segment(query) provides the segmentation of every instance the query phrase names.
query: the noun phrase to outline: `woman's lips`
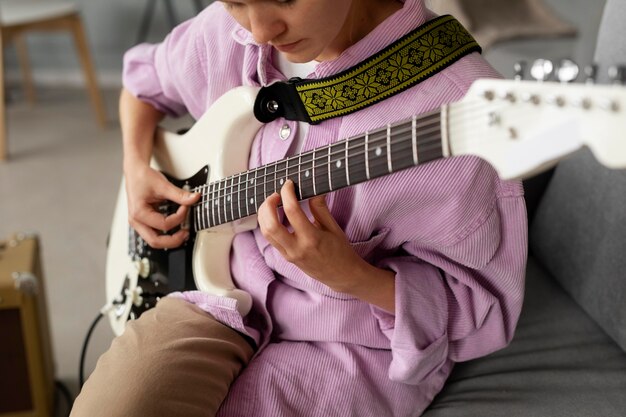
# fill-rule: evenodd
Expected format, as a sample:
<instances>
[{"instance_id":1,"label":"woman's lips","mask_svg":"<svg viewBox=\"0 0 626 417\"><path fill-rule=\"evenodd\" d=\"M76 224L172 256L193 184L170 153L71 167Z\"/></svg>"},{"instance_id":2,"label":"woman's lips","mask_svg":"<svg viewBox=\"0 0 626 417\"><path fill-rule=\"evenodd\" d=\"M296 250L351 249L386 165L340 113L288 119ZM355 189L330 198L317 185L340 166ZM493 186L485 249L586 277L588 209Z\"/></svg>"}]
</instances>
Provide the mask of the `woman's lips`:
<instances>
[{"instance_id":1,"label":"woman's lips","mask_svg":"<svg viewBox=\"0 0 626 417\"><path fill-rule=\"evenodd\" d=\"M274 45L275 48L281 52L286 53L293 51L300 43L300 41L296 41L296 42L278 45Z\"/></svg>"}]
</instances>

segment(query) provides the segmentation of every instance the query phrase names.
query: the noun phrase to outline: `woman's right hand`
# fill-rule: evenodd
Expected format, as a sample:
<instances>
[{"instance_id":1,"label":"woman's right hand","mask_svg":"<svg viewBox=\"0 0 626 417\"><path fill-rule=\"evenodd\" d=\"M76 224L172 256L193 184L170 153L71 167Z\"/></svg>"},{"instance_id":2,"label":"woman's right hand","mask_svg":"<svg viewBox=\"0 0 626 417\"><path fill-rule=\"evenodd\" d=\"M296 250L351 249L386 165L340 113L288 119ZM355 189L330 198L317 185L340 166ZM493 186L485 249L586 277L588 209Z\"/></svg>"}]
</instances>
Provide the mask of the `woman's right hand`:
<instances>
[{"instance_id":1,"label":"woman's right hand","mask_svg":"<svg viewBox=\"0 0 626 417\"><path fill-rule=\"evenodd\" d=\"M129 223L150 246L155 249L174 248L182 245L189 235L189 230L181 229L171 235L164 233L182 224L185 219L190 206L197 202L201 196L197 193L190 193L170 183L163 174L144 163L138 163L125 170L125 179L128 207L128 213ZM181 205L174 214L167 215L159 212L157 208L165 199Z\"/></svg>"}]
</instances>

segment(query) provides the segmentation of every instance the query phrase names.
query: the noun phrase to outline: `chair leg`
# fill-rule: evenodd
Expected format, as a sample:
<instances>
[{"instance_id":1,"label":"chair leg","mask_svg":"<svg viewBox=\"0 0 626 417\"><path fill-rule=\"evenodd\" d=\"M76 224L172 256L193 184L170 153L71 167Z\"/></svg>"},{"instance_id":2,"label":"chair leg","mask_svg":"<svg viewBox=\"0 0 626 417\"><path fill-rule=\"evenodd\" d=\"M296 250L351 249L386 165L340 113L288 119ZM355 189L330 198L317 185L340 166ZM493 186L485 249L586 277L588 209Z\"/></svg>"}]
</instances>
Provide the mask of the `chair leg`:
<instances>
[{"instance_id":1,"label":"chair leg","mask_svg":"<svg viewBox=\"0 0 626 417\"><path fill-rule=\"evenodd\" d=\"M17 56L22 73L23 88L26 99L30 104L34 104L36 100L36 96L29 57L28 56L28 50L25 37L21 34L16 34L13 38L14 45L16 50Z\"/></svg>"},{"instance_id":2,"label":"chair leg","mask_svg":"<svg viewBox=\"0 0 626 417\"><path fill-rule=\"evenodd\" d=\"M72 28L74 39L78 52L79 56L84 72L91 100L98 122L102 128L105 128L107 123L107 117L103 99L99 88L92 59L88 47L84 30L80 17L77 13L72 20Z\"/></svg>"},{"instance_id":3,"label":"chair leg","mask_svg":"<svg viewBox=\"0 0 626 417\"><path fill-rule=\"evenodd\" d=\"M7 143L7 133L5 99L4 68L4 52L2 36L2 32L0 29L0 161L4 161L8 158Z\"/></svg>"}]
</instances>

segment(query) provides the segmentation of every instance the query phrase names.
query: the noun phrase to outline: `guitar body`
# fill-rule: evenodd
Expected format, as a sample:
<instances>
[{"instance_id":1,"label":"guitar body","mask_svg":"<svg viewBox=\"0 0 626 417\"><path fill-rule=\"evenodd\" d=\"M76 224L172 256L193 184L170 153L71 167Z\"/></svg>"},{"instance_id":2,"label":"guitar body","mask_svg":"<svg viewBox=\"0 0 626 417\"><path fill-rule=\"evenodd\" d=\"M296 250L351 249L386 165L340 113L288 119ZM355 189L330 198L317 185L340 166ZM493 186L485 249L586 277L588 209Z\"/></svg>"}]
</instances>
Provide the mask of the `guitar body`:
<instances>
[{"instance_id":1,"label":"guitar body","mask_svg":"<svg viewBox=\"0 0 626 417\"><path fill-rule=\"evenodd\" d=\"M248 293L235 288L231 278L229 261L232 240L235 233L256 228L256 217L251 217L198 232L191 237L185 246L175 251L156 251L146 246L128 225L128 207L123 179L117 199L108 246L106 268L106 292L109 305L116 305L108 313L112 328L117 335L121 334L129 317L134 318L157 302L154 298L176 290L193 289L193 285L188 282L175 286L170 285L173 278L166 273L173 270L171 265L155 265L171 262L173 257L181 258L181 265L191 260L193 280L196 289L220 296L237 298L239 311L245 315L250 310L252 302ZM251 112L258 89L251 87L239 87L222 96L189 131L182 135L160 130L156 135L151 166L162 172L178 186L192 189L247 170L251 143L261 125ZM153 290L149 296L145 288ZM179 255L175 255L176 251L184 251ZM163 262L157 260L171 258Z\"/></svg>"}]
</instances>

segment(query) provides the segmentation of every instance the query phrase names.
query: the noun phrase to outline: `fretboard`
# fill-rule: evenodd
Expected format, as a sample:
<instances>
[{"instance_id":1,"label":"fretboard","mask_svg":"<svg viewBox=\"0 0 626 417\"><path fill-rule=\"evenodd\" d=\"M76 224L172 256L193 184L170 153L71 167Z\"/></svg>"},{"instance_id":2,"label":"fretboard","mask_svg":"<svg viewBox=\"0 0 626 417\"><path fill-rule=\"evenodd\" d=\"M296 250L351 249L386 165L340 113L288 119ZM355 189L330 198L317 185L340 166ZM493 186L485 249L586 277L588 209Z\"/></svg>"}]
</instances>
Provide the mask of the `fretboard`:
<instances>
[{"instance_id":1,"label":"fretboard","mask_svg":"<svg viewBox=\"0 0 626 417\"><path fill-rule=\"evenodd\" d=\"M192 210L195 231L199 231L256 214L259 207L268 196L279 191L288 178L294 182L298 199L303 200L371 180L430 161L441 158L443 154L441 120L441 111L439 110L343 140L215 181L193 190L202 194L201 200Z\"/></svg>"}]
</instances>

